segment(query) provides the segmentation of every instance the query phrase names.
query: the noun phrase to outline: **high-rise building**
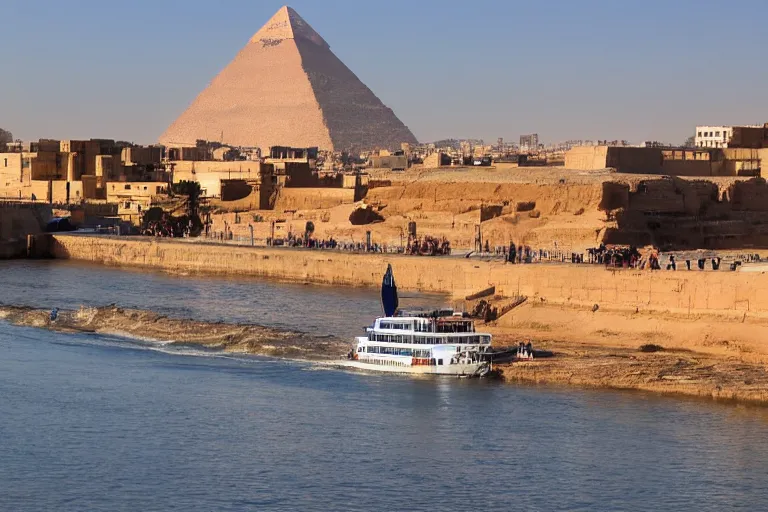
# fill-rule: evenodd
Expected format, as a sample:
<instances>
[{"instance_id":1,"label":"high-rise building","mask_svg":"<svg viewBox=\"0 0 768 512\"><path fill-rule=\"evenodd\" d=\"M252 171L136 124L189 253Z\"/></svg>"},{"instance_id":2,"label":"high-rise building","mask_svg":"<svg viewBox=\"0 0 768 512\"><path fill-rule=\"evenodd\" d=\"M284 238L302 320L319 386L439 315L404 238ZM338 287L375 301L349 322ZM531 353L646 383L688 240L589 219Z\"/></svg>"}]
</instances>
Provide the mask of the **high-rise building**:
<instances>
[{"instance_id":1,"label":"high-rise building","mask_svg":"<svg viewBox=\"0 0 768 512\"><path fill-rule=\"evenodd\" d=\"M520 149L521 151L537 149L539 145L539 137L537 133L526 135L520 136Z\"/></svg>"}]
</instances>

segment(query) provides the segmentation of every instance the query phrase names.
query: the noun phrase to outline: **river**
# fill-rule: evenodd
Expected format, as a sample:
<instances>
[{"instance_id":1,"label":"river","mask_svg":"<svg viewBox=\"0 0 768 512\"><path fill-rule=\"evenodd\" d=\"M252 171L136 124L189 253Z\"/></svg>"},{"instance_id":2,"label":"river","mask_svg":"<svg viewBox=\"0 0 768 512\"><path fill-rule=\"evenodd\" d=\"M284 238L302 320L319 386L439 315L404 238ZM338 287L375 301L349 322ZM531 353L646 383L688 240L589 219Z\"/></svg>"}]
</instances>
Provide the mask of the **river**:
<instances>
[{"instance_id":1,"label":"river","mask_svg":"<svg viewBox=\"0 0 768 512\"><path fill-rule=\"evenodd\" d=\"M759 510L768 508L768 409L637 393L507 385L495 382L366 375L341 371L314 364L229 355L90 334L65 334L0 323L0 510L470 510ZM376 292L253 281L189 277L83 266L71 262L1 262L0 267L0 303L65 308L109 303L210 320L247 321L327 335L352 336L380 310ZM441 300L422 296L409 303Z\"/></svg>"}]
</instances>

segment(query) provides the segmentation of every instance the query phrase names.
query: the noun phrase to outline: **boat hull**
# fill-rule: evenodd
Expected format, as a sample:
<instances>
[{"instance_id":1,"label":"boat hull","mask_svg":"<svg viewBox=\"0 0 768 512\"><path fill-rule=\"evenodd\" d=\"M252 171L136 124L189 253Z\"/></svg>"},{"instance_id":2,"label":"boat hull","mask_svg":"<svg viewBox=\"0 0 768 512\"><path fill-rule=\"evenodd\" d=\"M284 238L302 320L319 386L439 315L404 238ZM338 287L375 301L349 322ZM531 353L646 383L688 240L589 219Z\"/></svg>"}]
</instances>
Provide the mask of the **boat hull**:
<instances>
[{"instance_id":1,"label":"boat hull","mask_svg":"<svg viewBox=\"0 0 768 512\"><path fill-rule=\"evenodd\" d=\"M339 366L361 370L374 372L404 374L425 375L444 375L460 377L480 377L488 373L490 369L490 365L484 362L463 364L454 364L442 366L388 366L364 362L357 360L345 360L338 363Z\"/></svg>"}]
</instances>

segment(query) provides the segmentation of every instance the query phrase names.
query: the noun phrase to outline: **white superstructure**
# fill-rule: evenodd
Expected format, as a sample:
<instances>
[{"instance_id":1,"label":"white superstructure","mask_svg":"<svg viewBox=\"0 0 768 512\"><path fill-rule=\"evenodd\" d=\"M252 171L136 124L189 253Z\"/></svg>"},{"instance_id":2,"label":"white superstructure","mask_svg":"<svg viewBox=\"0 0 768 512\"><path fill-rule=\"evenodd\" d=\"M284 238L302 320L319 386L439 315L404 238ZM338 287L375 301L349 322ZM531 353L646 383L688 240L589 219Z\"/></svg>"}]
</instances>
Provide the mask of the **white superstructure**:
<instances>
[{"instance_id":1,"label":"white superstructure","mask_svg":"<svg viewBox=\"0 0 768 512\"><path fill-rule=\"evenodd\" d=\"M403 312L398 316L378 318L372 327L366 328L366 336L356 337L356 344L349 361L343 362L344 366L368 370L398 373L429 374L465 376L482 376L490 370L490 364L484 356L490 349L491 334L475 332L474 321L450 310L422 313Z\"/></svg>"}]
</instances>

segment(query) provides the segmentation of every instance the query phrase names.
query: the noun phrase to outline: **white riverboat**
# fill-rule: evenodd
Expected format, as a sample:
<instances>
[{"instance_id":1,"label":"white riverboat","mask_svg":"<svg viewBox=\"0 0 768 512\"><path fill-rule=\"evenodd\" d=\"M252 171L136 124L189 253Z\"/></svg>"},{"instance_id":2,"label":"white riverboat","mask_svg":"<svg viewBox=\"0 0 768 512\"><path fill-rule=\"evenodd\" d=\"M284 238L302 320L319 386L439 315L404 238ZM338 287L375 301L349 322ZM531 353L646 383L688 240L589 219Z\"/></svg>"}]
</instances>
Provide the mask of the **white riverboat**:
<instances>
[{"instance_id":1,"label":"white riverboat","mask_svg":"<svg viewBox=\"0 0 768 512\"><path fill-rule=\"evenodd\" d=\"M394 316L377 318L372 327L366 328L366 336L357 337L355 346L344 366L373 371L397 373L447 375L463 377L481 377L491 370L486 353L490 350L491 334L475 332L473 320L451 310L428 312L416 312L400 311Z\"/></svg>"}]
</instances>

